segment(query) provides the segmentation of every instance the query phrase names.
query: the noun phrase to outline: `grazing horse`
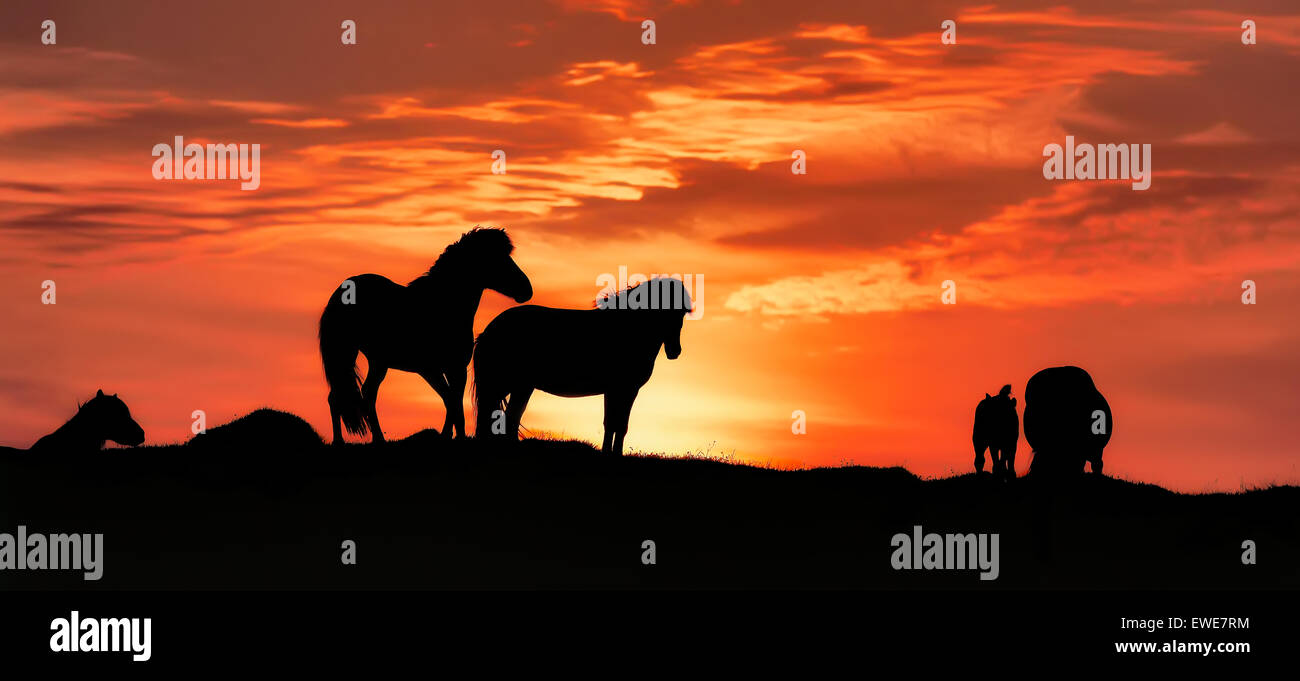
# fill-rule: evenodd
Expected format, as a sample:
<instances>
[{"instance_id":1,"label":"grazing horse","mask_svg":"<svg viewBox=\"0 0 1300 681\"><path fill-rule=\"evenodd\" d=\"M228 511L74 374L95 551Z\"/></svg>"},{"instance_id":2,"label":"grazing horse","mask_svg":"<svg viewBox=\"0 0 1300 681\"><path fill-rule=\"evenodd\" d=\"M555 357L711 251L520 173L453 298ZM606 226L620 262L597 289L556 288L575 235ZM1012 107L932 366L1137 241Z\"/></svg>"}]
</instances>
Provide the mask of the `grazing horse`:
<instances>
[{"instance_id":1,"label":"grazing horse","mask_svg":"<svg viewBox=\"0 0 1300 681\"><path fill-rule=\"evenodd\" d=\"M692 309L691 299L680 279L655 278L601 299L593 310L560 309L531 305L507 309L489 323L476 342L474 357L476 424L476 436L503 435L516 440L521 417L534 389L565 397L604 395L604 433L602 452L621 455L631 408L640 388L649 380L661 346L670 361L681 355L680 335L685 314ZM505 404L504 425L493 412Z\"/></svg>"},{"instance_id":2,"label":"grazing horse","mask_svg":"<svg viewBox=\"0 0 1300 681\"><path fill-rule=\"evenodd\" d=\"M41 438L27 451L34 453L67 454L87 454L98 452L108 440L127 446L136 446L142 444L145 438L143 429L131 416L129 409L117 395L106 395L100 389L94 398L78 407L78 412L62 426L53 432ZM9 452L23 451L10 448L0 448Z\"/></svg>"},{"instance_id":3,"label":"grazing horse","mask_svg":"<svg viewBox=\"0 0 1300 681\"><path fill-rule=\"evenodd\" d=\"M1016 409L1016 399L1010 396L1011 386L1006 384L996 396L985 395L976 408L972 439L975 451L974 465L977 474L983 472L986 448L992 461L991 471L995 478L1015 478L1015 456L1019 438L1020 424Z\"/></svg>"},{"instance_id":4,"label":"grazing horse","mask_svg":"<svg viewBox=\"0 0 1300 681\"><path fill-rule=\"evenodd\" d=\"M1083 472L1085 464L1090 465L1092 472L1100 475L1103 471L1102 453L1112 437L1113 417L1108 403L1086 370L1074 365L1043 369L1030 378L1025 387L1024 434L1033 451L1029 474L1036 477L1059 478L1077 477Z\"/></svg>"},{"instance_id":5,"label":"grazing horse","mask_svg":"<svg viewBox=\"0 0 1300 681\"><path fill-rule=\"evenodd\" d=\"M447 247L427 272L405 286L375 274L361 274L346 280L324 308L319 327L319 345L327 383L334 444L343 444L342 424L351 434L364 435L368 429L376 443L384 440L376 412L377 390L390 368L419 374L440 395L447 409L442 434L450 438L454 429L465 437L463 398L467 369L474 348L473 321L484 289L492 289L523 303L532 297L531 282L510 256L514 247L504 229L475 228ZM358 352L365 355L369 368L363 383L356 366Z\"/></svg>"}]
</instances>

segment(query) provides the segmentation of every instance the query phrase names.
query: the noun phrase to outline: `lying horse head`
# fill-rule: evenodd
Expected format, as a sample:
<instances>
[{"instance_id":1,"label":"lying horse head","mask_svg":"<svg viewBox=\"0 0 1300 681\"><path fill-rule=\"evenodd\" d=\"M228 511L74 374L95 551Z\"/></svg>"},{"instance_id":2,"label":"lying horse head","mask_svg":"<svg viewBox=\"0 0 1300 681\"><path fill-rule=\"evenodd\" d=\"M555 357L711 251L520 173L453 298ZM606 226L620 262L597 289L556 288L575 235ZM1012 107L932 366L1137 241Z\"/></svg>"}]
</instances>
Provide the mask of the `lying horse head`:
<instances>
[{"instance_id":1,"label":"lying horse head","mask_svg":"<svg viewBox=\"0 0 1300 681\"><path fill-rule=\"evenodd\" d=\"M685 316L693 310L693 303L690 295L681 279L666 277L657 277L634 285L620 292L606 295L597 301L597 308L611 310L627 310L646 315L656 339L662 343L668 360L675 360L682 352L680 336Z\"/></svg>"},{"instance_id":2,"label":"lying horse head","mask_svg":"<svg viewBox=\"0 0 1300 681\"><path fill-rule=\"evenodd\" d=\"M106 395L100 389L94 398L80 407L77 416L73 418L78 421L78 425L97 439L108 440L127 446L136 446L142 444L145 438L143 428L133 419L127 406L117 395Z\"/></svg>"}]
</instances>

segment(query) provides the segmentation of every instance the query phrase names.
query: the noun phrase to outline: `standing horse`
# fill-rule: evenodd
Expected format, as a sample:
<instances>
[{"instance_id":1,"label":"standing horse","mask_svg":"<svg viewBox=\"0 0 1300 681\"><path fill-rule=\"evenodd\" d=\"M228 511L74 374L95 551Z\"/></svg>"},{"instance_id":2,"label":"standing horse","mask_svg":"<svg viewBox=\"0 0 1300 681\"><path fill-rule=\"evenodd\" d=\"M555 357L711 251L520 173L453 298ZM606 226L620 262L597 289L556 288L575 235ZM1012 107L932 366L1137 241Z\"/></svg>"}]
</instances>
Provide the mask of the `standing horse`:
<instances>
[{"instance_id":1,"label":"standing horse","mask_svg":"<svg viewBox=\"0 0 1300 681\"><path fill-rule=\"evenodd\" d=\"M1102 453L1111 438L1114 424L1110 406L1086 370L1075 366L1062 366L1044 369L1034 374L1025 387L1024 430L1025 438L1033 450L1029 471L1031 475L1052 478L1073 477L1082 473L1086 462L1094 473L1101 474L1103 470Z\"/></svg>"},{"instance_id":2,"label":"standing horse","mask_svg":"<svg viewBox=\"0 0 1300 681\"><path fill-rule=\"evenodd\" d=\"M1016 409L1016 399L1010 396L1011 386L1006 384L996 396L991 396L987 393L982 401L978 403L975 412L972 440L975 451L974 467L977 474L983 472L986 448L992 460L991 472L997 479L1015 478L1015 457L1019 440L1020 424Z\"/></svg>"},{"instance_id":3,"label":"standing horse","mask_svg":"<svg viewBox=\"0 0 1300 681\"><path fill-rule=\"evenodd\" d=\"M621 455L631 408L640 388L649 380L661 346L670 361L681 355L680 335L685 314L692 309L692 301L681 280L657 277L600 300L594 310L560 309L531 305L508 309L494 319L477 339L474 356L476 425L477 438L498 433L516 439L521 417L534 389L565 397L604 395L604 433L602 452ZM504 432L493 431L494 411L505 404Z\"/></svg>"},{"instance_id":4,"label":"standing horse","mask_svg":"<svg viewBox=\"0 0 1300 681\"><path fill-rule=\"evenodd\" d=\"M357 275L345 281L323 310L319 330L320 351L328 385L334 445L343 443L341 424L352 434L363 435L369 430L375 442L384 441L376 413L377 390L390 368L419 374L442 398L447 412L441 434L450 438L454 429L465 437L463 399L467 369L474 348L473 321L484 289L492 289L523 303L532 297L531 282L512 259L513 245L504 229L474 228L446 248L427 272L404 287L376 274ZM357 353L365 354L369 367L364 383L356 367Z\"/></svg>"},{"instance_id":5,"label":"standing horse","mask_svg":"<svg viewBox=\"0 0 1300 681\"><path fill-rule=\"evenodd\" d=\"M143 429L132 417L128 408L116 395L105 395L100 389L91 400L78 407L77 413L62 426L41 438L27 451L32 453L69 454L88 454L99 451L108 440L127 446L136 446L142 444L145 438ZM0 447L4 452L21 452L15 448Z\"/></svg>"}]
</instances>

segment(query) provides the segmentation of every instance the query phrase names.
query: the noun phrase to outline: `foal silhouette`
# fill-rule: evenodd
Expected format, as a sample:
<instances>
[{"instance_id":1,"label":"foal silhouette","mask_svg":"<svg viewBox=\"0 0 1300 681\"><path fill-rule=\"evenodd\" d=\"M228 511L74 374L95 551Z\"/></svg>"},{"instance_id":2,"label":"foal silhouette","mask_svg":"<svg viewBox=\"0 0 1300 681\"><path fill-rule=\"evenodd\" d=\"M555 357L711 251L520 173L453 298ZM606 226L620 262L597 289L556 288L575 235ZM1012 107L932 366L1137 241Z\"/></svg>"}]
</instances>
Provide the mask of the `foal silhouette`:
<instances>
[{"instance_id":1,"label":"foal silhouette","mask_svg":"<svg viewBox=\"0 0 1300 681\"><path fill-rule=\"evenodd\" d=\"M131 416L129 409L117 395L106 395L100 389L92 399L79 407L77 413L62 426L53 432L40 438L28 451L35 453L66 454L81 454L98 452L108 440L127 446L136 446L142 444L145 438L143 429ZM23 451L12 448L0 448L7 451Z\"/></svg>"},{"instance_id":2,"label":"foal silhouette","mask_svg":"<svg viewBox=\"0 0 1300 681\"><path fill-rule=\"evenodd\" d=\"M661 346L670 361L681 355L680 335L685 314L693 308L688 291L679 279L655 278L601 299L594 310L560 309L531 305L507 309L489 323L477 340L474 355L475 382L476 436L503 435L516 440L522 414L534 389L565 397L605 395L603 452L621 455L631 408L640 388L649 380ZM493 412L505 404L504 423Z\"/></svg>"},{"instance_id":3,"label":"foal silhouette","mask_svg":"<svg viewBox=\"0 0 1300 681\"><path fill-rule=\"evenodd\" d=\"M974 465L977 474L983 472L986 448L992 461L991 471L994 476L1000 478L1015 478L1014 462L1019 437L1020 425L1016 409L1016 399L1010 397L1011 385L1005 385L996 396L985 395L976 408L972 439L975 451Z\"/></svg>"},{"instance_id":4,"label":"foal silhouette","mask_svg":"<svg viewBox=\"0 0 1300 681\"><path fill-rule=\"evenodd\" d=\"M426 273L404 287L376 274L357 275L344 282L326 305L320 320L319 342L329 393L334 445L343 443L341 424L352 434L364 435L369 429L375 442L384 441L376 413L377 390L390 368L419 374L441 397L447 409L442 434L450 438L454 429L465 437L463 399L467 369L474 348L473 321L484 289L493 289L522 303L532 298L532 284L510 256L514 247L504 229L474 228L446 248ZM358 352L365 354L369 367L363 383L356 366Z\"/></svg>"}]
</instances>

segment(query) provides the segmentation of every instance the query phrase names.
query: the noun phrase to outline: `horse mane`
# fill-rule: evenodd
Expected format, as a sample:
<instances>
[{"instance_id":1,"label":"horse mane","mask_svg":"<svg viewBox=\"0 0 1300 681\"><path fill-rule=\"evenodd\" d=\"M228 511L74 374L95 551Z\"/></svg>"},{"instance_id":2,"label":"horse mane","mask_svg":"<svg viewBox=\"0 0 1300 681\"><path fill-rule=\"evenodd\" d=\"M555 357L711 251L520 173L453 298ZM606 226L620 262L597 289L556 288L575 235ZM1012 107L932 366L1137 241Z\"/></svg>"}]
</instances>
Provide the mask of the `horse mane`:
<instances>
[{"instance_id":1,"label":"horse mane","mask_svg":"<svg viewBox=\"0 0 1300 681\"><path fill-rule=\"evenodd\" d=\"M104 399L110 397L101 391L84 402L77 400L77 414L79 414L94 403L98 404L102 404ZM75 413L73 419L76 415Z\"/></svg>"},{"instance_id":2,"label":"horse mane","mask_svg":"<svg viewBox=\"0 0 1300 681\"><path fill-rule=\"evenodd\" d=\"M470 260L485 257L504 257L513 254L514 246L505 230L501 228L476 226L463 234L456 242L447 246L427 271L409 285L415 285L437 277L440 273L454 270L457 264Z\"/></svg>"},{"instance_id":3,"label":"horse mane","mask_svg":"<svg viewBox=\"0 0 1300 681\"><path fill-rule=\"evenodd\" d=\"M645 281L630 285L619 291L608 292L602 295L593 302L593 307L600 309L627 309L626 303L620 301L627 298L632 292L640 287L653 284L661 287L663 283L668 284L668 291L660 287L659 303L659 309L672 309L690 313L693 307L693 303L684 283L676 277L668 277L656 276ZM681 291L680 307L666 307L672 303L674 289ZM669 298L664 299L665 292Z\"/></svg>"}]
</instances>

